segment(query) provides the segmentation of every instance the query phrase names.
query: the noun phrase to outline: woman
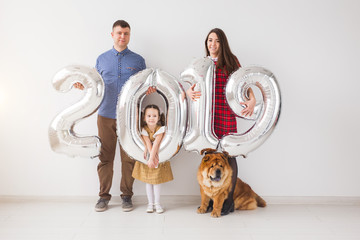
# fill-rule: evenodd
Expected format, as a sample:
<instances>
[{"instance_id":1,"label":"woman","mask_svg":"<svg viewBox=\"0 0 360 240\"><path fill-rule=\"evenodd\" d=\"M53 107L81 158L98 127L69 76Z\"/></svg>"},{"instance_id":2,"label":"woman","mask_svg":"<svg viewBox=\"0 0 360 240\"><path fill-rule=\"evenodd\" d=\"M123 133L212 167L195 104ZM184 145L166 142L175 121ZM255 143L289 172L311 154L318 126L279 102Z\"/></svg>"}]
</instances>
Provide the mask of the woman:
<instances>
[{"instance_id":1,"label":"woman","mask_svg":"<svg viewBox=\"0 0 360 240\"><path fill-rule=\"evenodd\" d=\"M231 51L225 34L220 28L215 28L210 31L206 37L205 44L206 55L213 60L216 66L214 98L213 103L214 108L213 113L213 129L219 140L227 133L237 133L236 118L226 101L225 88L229 75L235 71L241 66L236 56ZM256 102L256 100L253 92L250 88L248 92L249 99L241 104L245 105L245 108L241 111L241 115L246 116L252 116ZM234 204L233 200L234 186L226 201L224 202L221 215L226 215L234 210ZM234 157L229 158L229 163L233 170L232 185L235 186L238 173L236 158ZM194 101L202 96L200 91L194 91L195 84L187 90L188 96Z\"/></svg>"}]
</instances>

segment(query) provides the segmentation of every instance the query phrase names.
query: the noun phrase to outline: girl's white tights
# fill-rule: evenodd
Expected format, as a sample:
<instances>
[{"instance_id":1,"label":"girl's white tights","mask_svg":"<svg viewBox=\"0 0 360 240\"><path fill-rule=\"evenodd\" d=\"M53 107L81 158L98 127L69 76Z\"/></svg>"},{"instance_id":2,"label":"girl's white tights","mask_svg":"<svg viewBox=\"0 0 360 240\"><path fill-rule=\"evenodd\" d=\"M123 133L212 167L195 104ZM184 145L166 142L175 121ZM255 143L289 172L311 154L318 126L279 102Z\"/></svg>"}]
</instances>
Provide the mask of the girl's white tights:
<instances>
[{"instance_id":1,"label":"girl's white tights","mask_svg":"<svg viewBox=\"0 0 360 240\"><path fill-rule=\"evenodd\" d=\"M160 200L161 184L150 184L146 183L146 191L148 200L148 204L160 204Z\"/></svg>"}]
</instances>

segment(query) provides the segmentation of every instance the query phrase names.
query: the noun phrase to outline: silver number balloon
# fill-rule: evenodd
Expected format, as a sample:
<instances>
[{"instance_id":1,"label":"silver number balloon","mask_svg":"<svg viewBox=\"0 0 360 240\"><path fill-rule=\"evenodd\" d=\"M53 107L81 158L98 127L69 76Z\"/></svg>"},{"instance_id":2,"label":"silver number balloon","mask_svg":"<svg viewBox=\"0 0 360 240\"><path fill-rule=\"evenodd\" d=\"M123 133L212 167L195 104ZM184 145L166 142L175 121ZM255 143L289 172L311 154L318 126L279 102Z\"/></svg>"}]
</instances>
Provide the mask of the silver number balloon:
<instances>
[{"instance_id":1,"label":"silver number balloon","mask_svg":"<svg viewBox=\"0 0 360 240\"><path fill-rule=\"evenodd\" d=\"M141 130L139 124L141 113L140 105L142 100L145 96L146 92L150 86L156 87L157 92L161 94L167 103L167 111L165 115L166 119L166 128L164 137L160 145L159 154L159 163L170 159L180 150L186 129L187 119L187 104L184 90L175 78L163 71L156 69L146 69L129 78L129 79L123 87L119 96L117 110L117 131L119 142L128 155L136 160L146 163L143 154L145 147L140 134Z\"/></svg>"},{"instance_id":2,"label":"silver number balloon","mask_svg":"<svg viewBox=\"0 0 360 240\"><path fill-rule=\"evenodd\" d=\"M64 68L57 72L53 79L53 85L56 90L62 92L67 92L72 88L74 83L78 82L82 83L85 88L85 95L80 101L64 110L54 118L50 125L48 133L51 147L53 151L66 154L72 157L78 156L83 157L95 157L99 155L100 151L100 139L96 136L80 136L74 132L73 128L77 122L93 114L99 106L104 96L104 84L101 77L94 68L77 65L73 65Z\"/></svg>"},{"instance_id":3,"label":"silver number balloon","mask_svg":"<svg viewBox=\"0 0 360 240\"><path fill-rule=\"evenodd\" d=\"M200 59L195 59L186 70L181 73L180 80L188 83L191 85L196 84L195 91L201 91L202 96L196 101L190 101L189 106L189 121L187 133L184 139L184 148L188 151L195 151L199 153L203 148L212 148L216 149L219 141L213 132L212 121L213 98L214 80L213 82L215 66L212 60L208 58L202 58Z\"/></svg>"},{"instance_id":4,"label":"silver number balloon","mask_svg":"<svg viewBox=\"0 0 360 240\"><path fill-rule=\"evenodd\" d=\"M267 69L255 66L253 67L245 67L239 69L231 75L226 86L226 95L227 101L234 113L241 117L240 113L243 107L240 103L246 101L245 99L247 91L251 86L255 86L259 88L263 97L263 101L255 107L254 115L255 116L247 119L256 120L255 124L247 132L239 134L230 134L223 137L220 142L222 150L227 151L230 155L235 156L241 155L245 157L251 151L252 151L261 145L270 135L275 127L280 115L281 101L280 90L275 76Z\"/></svg>"}]
</instances>

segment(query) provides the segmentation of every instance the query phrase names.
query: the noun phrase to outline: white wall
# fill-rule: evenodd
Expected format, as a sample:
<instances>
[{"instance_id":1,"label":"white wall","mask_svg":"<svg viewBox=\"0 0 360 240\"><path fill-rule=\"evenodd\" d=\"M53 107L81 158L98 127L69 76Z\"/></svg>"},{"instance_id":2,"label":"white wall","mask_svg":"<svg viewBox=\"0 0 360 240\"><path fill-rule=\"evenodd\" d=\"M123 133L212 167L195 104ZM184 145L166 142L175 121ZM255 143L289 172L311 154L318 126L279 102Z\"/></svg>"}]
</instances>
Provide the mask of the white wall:
<instances>
[{"instance_id":1,"label":"white wall","mask_svg":"<svg viewBox=\"0 0 360 240\"><path fill-rule=\"evenodd\" d=\"M98 159L71 158L50 151L47 133L49 124L56 114L82 97L81 91L73 90L66 94L56 92L51 85L52 76L62 67L73 64L94 65L98 55L112 47L110 34L112 23L118 19L126 19L132 26L130 49L144 56L148 67L160 68L177 77L194 57L204 56L203 42L209 30L214 27L220 27L226 32L232 49L244 67L255 63L268 68L277 76L282 92L282 112L279 124L268 141L245 159L238 158L239 176L263 196L360 196L360 160L359 156L360 116L358 93L360 86L358 67L360 60L359 1L334 1L316 0L294 1L269 1L265 0L245 1L184 0L180 1L124 1L120 0L102 1L39 1L19 1L1 0L0 5L0 70L1 74L0 101L0 195L85 195L96 196L98 192L98 182L96 170ZM188 153L183 150L172 162L175 180L164 185L163 194L198 194L198 187L195 176L201 157L194 153ZM85 134L97 134L95 115L76 126L79 132ZM117 156L112 194L119 196L120 160ZM136 181L134 190L137 195L145 194L144 184Z\"/></svg>"}]
</instances>

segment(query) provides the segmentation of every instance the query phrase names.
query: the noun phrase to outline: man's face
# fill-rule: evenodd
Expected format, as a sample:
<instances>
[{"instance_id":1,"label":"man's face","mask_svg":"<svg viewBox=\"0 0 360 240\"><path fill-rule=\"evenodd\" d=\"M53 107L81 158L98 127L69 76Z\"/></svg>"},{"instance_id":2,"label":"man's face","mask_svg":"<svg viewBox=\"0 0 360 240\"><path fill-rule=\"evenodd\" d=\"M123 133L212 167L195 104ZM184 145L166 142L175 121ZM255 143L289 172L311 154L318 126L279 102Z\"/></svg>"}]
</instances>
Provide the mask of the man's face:
<instances>
[{"instance_id":1,"label":"man's face","mask_svg":"<svg viewBox=\"0 0 360 240\"><path fill-rule=\"evenodd\" d=\"M116 46L122 50L126 48L129 42L130 38L130 30L128 27L124 28L120 27L121 26L118 26L114 27L112 32L111 35L113 39L115 47Z\"/></svg>"}]
</instances>

